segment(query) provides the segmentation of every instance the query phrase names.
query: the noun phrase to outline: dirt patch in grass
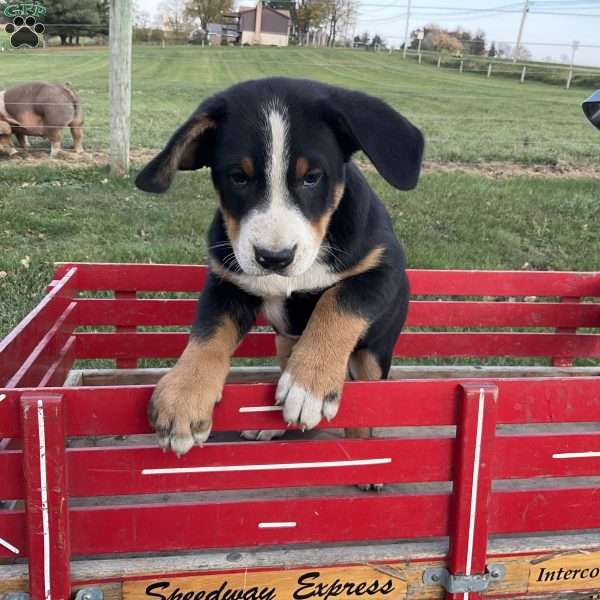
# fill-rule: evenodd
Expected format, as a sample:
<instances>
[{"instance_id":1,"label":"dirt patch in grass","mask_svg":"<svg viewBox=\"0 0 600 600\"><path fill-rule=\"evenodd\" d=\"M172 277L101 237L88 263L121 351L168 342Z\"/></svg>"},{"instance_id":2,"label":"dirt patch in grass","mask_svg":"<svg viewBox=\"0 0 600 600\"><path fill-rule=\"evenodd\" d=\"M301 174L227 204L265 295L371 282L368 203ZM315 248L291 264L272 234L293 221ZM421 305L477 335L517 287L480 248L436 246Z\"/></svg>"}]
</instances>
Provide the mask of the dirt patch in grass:
<instances>
[{"instance_id":1,"label":"dirt patch in grass","mask_svg":"<svg viewBox=\"0 0 600 600\"><path fill-rule=\"evenodd\" d=\"M442 162L424 162L424 173L462 173L486 177L492 179L504 179L519 176L528 176L550 178L600 178L600 165L580 165L559 161L554 164L526 164L495 161L479 163ZM371 163L359 161L360 168L368 172L377 172Z\"/></svg>"},{"instance_id":2,"label":"dirt patch in grass","mask_svg":"<svg viewBox=\"0 0 600 600\"><path fill-rule=\"evenodd\" d=\"M528 176L550 178L600 178L600 165L585 164L581 165L560 161L553 164L527 164L495 161L478 163L442 162L427 161L424 165L424 173L462 173L486 177L492 179L503 179L519 176ZM9 162L13 165L22 164L29 167L35 164L54 165L58 167L95 167L108 165L109 159L109 151L96 151L77 154L70 150L64 150L55 158L50 158L48 150L44 149L31 149L25 152L21 150L10 158L5 155L0 155L0 162ZM131 150L131 163L143 165L157 154L158 150L137 148ZM362 160L357 160L359 167L366 172L376 172L375 167L369 162Z\"/></svg>"}]
</instances>

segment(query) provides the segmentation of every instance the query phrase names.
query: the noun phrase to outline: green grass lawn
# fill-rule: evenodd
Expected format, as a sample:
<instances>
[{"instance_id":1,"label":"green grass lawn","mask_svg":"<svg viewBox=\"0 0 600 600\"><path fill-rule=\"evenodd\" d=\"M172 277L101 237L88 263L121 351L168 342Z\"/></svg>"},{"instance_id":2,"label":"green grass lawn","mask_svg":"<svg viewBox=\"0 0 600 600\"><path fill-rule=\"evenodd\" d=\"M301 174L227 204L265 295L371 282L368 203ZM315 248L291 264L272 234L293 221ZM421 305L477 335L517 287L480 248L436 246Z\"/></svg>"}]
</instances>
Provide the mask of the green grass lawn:
<instances>
[{"instance_id":1,"label":"green grass lawn","mask_svg":"<svg viewBox=\"0 0 600 600\"><path fill-rule=\"evenodd\" d=\"M206 257L205 229L215 207L214 192L207 172L180 174L174 187L163 196L146 195L136 190L129 179L108 179L104 168L54 168L47 165L28 169L3 164L0 182L0 310L0 336L4 334L37 302L50 278L54 261L113 261L201 263ZM369 180L389 208L412 267L490 269L558 269L597 270L600 265L600 237L596 230L600 219L599 182L593 179L550 179L526 177L498 180L456 173L427 173L415 191L404 193L391 188L376 174L369 173Z\"/></svg>"},{"instance_id":2,"label":"green grass lawn","mask_svg":"<svg viewBox=\"0 0 600 600\"><path fill-rule=\"evenodd\" d=\"M577 163L598 163L600 156L600 140L581 112L581 102L593 91L592 87L576 86L568 91L557 86L533 82L523 84L498 77L487 79L478 74L469 74L404 60L398 52L391 54L339 49L267 48L206 48L177 46L164 49L157 47L135 47L133 59L132 145L139 148L158 148L204 97L238 81L274 75L311 78L365 91L385 99L424 130L428 140L427 155L428 160L478 161L491 160L514 160L532 163L552 163L561 160ZM0 73L0 89L34 79L69 81L81 91L86 117L87 148L106 148L108 144L107 48L43 51L5 52Z\"/></svg>"},{"instance_id":3,"label":"green grass lawn","mask_svg":"<svg viewBox=\"0 0 600 600\"><path fill-rule=\"evenodd\" d=\"M502 78L486 80L479 75L460 74L400 59L400 55L346 50L175 47L134 49L132 139L136 151L158 148L203 97L239 80L270 75L308 77L363 90L386 99L426 132L428 160L469 162L508 161L550 164L563 160L575 165L600 165L600 136L584 119L579 104L592 90L577 87L569 91L541 83L520 84ZM130 179L108 179L106 167L75 167L76 161L23 161L18 158L0 161L0 336L4 335L41 297L55 261L203 262L206 254L205 231L216 202L207 172L179 175L176 186L164 197L138 193ZM414 192L402 193L391 188L375 173L368 172L369 180L388 206L412 267L518 269L524 268L594 270L600 268L600 186L597 178L551 178L522 176L497 180L474 174L436 172L434 164ZM86 116L88 148L107 149L107 49L92 50L11 52L1 56L0 88L32 79L68 81L81 90Z\"/></svg>"}]
</instances>

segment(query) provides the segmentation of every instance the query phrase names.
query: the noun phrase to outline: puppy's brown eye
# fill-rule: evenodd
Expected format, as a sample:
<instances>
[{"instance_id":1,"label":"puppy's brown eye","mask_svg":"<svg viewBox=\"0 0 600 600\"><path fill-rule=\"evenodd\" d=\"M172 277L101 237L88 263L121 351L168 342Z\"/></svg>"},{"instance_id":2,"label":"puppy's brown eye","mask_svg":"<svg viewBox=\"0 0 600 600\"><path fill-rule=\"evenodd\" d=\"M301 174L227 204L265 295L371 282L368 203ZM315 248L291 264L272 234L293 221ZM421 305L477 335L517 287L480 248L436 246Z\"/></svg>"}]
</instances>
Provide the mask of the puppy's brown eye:
<instances>
[{"instance_id":1,"label":"puppy's brown eye","mask_svg":"<svg viewBox=\"0 0 600 600\"><path fill-rule=\"evenodd\" d=\"M322 171L319 169L313 169L308 171L304 177L303 182L303 187L313 187L317 185L321 179L322 175Z\"/></svg>"},{"instance_id":2,"label":"puppy's brown eye","mask_svg":"<svg viewBox=\"0 0 600 600\"><path fill-rule=\"evenodd\" d=\"M230 179L234 185L240 187L245 185L248 183L249 179L244 171L240 169L232 170L229 175Z\"/></svg>"}]
</instances>

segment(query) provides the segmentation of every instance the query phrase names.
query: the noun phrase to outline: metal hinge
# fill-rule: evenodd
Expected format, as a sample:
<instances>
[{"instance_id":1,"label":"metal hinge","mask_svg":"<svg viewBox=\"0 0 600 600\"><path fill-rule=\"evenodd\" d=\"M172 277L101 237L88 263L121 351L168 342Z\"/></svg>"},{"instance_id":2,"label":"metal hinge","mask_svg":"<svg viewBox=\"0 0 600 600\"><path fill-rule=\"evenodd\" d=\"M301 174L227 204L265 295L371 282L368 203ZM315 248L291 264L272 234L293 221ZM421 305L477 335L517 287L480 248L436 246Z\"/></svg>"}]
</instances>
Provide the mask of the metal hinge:
<instances>
[{"instance_id":1,"label":"metal hinge","mask_svg":"<svg viewBox=\"0 0 600 600\"><path fill-rule=\"evenodd\" d=\"M488 589L490 582L500 581L506 574L506 570L504 566L499 564L489 564L485 574L463 575L451 575L446 568L430 568L426 569L423 575L423 582L427 585L437 585L441 586L449 593L484 592Z\"/></svg>"},{"instance_id":2,"label":"metal hinge","mask_svg":"<svg viewBox=\"0 0 600 600\"><path fill-rule=\"evenodd\" d=\"M103 600L103 593L101 589L96 587L91 587L89 588L83 588L77 591L76 595L74 600Z\"/></svg>"},{"instance_id":3,"label":"metal hinge","mask_svg":"<svg viewBox=\"0 0 600 600\"><path fill-rule=\"evenodd\" d=\"M3 600L30 600L30 594L26 592L8 592L3 596Z\"/></svg>"}]
</instances>

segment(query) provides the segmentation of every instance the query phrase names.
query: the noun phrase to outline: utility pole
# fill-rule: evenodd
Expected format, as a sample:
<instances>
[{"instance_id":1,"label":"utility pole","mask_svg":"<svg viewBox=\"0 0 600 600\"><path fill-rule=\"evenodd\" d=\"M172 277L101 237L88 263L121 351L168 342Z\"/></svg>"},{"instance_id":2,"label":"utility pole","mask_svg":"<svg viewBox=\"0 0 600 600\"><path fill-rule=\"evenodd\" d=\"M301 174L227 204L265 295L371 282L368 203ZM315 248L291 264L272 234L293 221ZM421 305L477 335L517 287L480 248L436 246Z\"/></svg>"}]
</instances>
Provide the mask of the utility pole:
<instances>
[{"instance_id":1,"label":"utility pole","mask_svg":"<svg viewBox=\"0 0 600 600\"><path fill-rule=\"evenodd\" d=\"M519 57L522 37L525 22L527 14L529 11L529 0L524 1L523 11L517 38L514 56L513 59L513 63L516 63Z\"/></svg>"},{"instance_id":2,"label":"utility pole","mask_svg":"<svg viewBox=\"0 0 600 600\"><path fill-rule=\"evenodd\" d=\"M572 81L574 64L575 58L575 54L580 44L580 42L576 40L572 42L572 50L570 64L569 72L566 87L566 89L570 89L571 81Z\"/></svg>"},{"instance_id":3,"label":"utility pole","mask_svg":"<svg viewBox=\"0 0 600 600\"><path fill-rule=\"evenodd\" d=\"M407 0L407 7L406 20L404 40L403 59L405 59L407 54L408 45L409 27L410 16L411 8L411 0Z\"/></svg>"}]
</instances>

